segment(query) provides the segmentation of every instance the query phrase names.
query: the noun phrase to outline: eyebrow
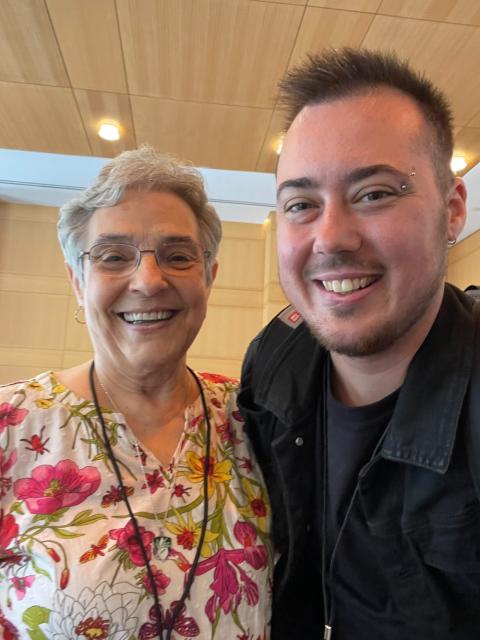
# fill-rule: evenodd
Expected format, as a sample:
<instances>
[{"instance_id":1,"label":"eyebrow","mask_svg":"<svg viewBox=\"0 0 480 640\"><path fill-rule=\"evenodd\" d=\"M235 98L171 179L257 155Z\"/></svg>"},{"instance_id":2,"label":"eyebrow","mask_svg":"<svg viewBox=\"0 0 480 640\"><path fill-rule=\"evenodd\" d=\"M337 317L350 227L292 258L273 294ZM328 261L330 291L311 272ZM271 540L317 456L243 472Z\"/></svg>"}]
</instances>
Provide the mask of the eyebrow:
<instances>
[{"instance_id":1,"label":"eyebrow","mask_svg":"<svg viewBox=\"0 0 480 640\"><path fill-rule=\"evenodd\" d=\"M388 164L377 164L358 168L353 170L344 177L342 181L347 187L355 183L380 173L387 173L401 180L409 180L409 175ZM299 178L286 180L280 184L277 190L276 196L278 200L282 192L286 189L293 188L302 189L317 189L321 187L321 182L313 178L305 176Z\"/></svg>"},{"instance_id":2,"label":"eyebrow","mask_svg":"<svg viewBox=\"0 0 480 640\"><path fill-rule=\"evenodd\" d=\"M95 240L94 244L103 243L116 243L133 244L133 238L131 235L123 234L104 233L99 235ZM166 235L161 237L160 243L189 243L196 242L191 236L185 235Z\"/></svg>"}]
</instances>

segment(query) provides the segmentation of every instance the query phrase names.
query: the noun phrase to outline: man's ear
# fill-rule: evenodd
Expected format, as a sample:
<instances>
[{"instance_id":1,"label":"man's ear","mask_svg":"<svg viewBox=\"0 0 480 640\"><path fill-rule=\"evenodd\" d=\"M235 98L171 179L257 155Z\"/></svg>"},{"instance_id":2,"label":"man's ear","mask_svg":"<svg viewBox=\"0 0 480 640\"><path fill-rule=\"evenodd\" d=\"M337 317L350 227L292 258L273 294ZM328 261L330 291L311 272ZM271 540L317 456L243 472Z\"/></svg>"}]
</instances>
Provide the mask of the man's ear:
<instances>
[{"instance_id":1,"label":"man's ear","mask_svg":"<svg viewBox=\"0 0 480 640\"><path fill-rule=\"evenodd\" d=\"M75 294L79 306L84 306L83 286L79 278L68 263L65 263L65 266L67 273L69 279Z\"/></svg>"},{"instance_id":2,"label":"man's ear","mask_svg":"<svg viewBox=\"0 0 480 640\"><path fill-rule=\"evenodd\" d=\"M457 239L464 227L467 213L466 203L467 193L464 181L460 178L456 177L447 198L447 209L448 213L447 228L448 239L451 240Z\"/></svg>"}]
</instances>

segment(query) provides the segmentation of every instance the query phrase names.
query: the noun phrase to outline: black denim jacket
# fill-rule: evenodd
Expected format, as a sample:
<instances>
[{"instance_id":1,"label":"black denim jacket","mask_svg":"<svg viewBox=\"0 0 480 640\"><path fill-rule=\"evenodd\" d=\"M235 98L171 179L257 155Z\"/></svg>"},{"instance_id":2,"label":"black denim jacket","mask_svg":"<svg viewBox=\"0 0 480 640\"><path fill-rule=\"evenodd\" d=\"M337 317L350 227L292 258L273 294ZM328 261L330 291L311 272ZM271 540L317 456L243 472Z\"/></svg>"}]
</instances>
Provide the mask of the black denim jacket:
<instances>
[{"instance_id":1,"label":"black denim jacket","mask_svg":"<svg viewBox=\"0 0 480 640\"><path fill-rule=\"evenodd\" d=\"M406 625L397 638L475 640L480 636L480 337L476 342L472 300L453 286L446 285L443 303L433 327L411 363L380 453L359 475L359 497L370 533L376 538L379 557L393 587L398 608L405 611ZM288 310L273 320L251 344L245 359L239 405L247 421L246 426L269 489L273 512L273 535L280 557L275 570L273 628L273 640L321 638L323 628L321 587L308 565L306 546L313 507L313 473L322 473L314 457L314 437L321 394L322 363L326 355L303 322L287 322ZM371 629L367 638L383 638L380 630Z\"/></svg>"}]
</instances>

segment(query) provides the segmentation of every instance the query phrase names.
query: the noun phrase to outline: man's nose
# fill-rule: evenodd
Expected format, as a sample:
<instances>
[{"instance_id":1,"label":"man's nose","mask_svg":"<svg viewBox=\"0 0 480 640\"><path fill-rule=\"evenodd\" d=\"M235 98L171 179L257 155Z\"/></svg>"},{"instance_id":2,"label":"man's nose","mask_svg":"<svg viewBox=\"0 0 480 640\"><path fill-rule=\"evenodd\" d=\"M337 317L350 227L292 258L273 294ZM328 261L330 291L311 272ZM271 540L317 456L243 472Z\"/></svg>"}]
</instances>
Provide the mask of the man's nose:
<instances>
[{"instance_id":1,"label":"man's nose","mask_svg":"<svg viewBox=\"0 0 480 640\"><path fill-rule=\"evenodd\" d=\"M362 239L359 226L359 222L356 216L340 198L336 198L325 202L323 210L314 223L315 227L315 237L313 247L313 253L334 254L344 251L349 252L353 252L358 250L362 243Z\"/></svg>"}]
</instances>

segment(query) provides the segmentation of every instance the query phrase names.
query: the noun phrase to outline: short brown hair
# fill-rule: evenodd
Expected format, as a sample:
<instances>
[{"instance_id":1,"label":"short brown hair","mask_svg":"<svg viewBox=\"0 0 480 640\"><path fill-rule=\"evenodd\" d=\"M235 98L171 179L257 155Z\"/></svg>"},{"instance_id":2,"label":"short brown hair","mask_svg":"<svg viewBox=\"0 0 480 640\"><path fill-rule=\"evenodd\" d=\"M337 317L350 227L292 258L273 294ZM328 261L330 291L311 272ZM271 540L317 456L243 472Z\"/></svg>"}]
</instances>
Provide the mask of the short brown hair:
<instances>
[{"instance_id":1,"label":"short brown hair","mask_svg":"<svg viewBox=\"0 0 480 640\"><path fill-rule=\"evenodd\" d=\"M286 128L288 128L298 114L304 107L354 95L385 87L398 90L412 99L420 109L431 132L431 152L440 188L444 192L450 187L453 175L450 168L450 163L453 151L453 116L451 108L444 94L423 75L413 70L407 62L398 58L395 54L363 49L342 48L337 50L328 50L318 55L309 55L304 63L288 71L279 85L279 105L286 110Z\"/></svg>"}]
</instances>

